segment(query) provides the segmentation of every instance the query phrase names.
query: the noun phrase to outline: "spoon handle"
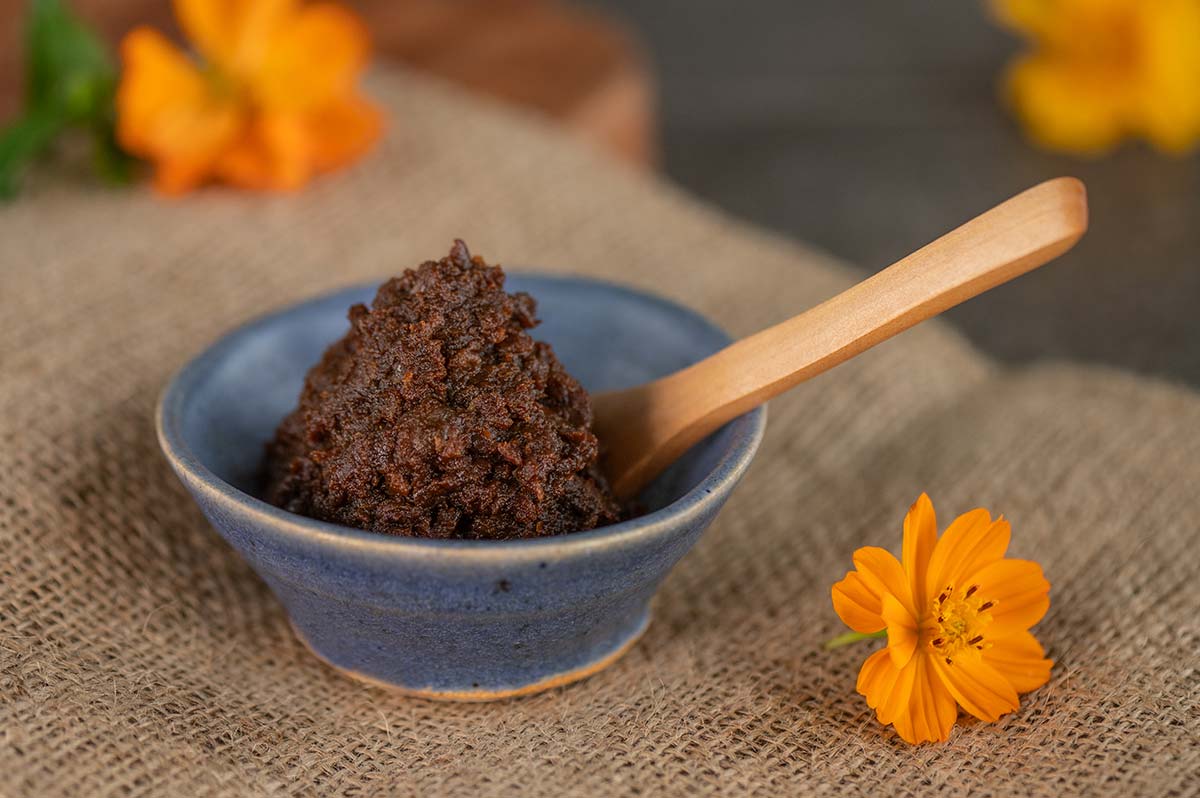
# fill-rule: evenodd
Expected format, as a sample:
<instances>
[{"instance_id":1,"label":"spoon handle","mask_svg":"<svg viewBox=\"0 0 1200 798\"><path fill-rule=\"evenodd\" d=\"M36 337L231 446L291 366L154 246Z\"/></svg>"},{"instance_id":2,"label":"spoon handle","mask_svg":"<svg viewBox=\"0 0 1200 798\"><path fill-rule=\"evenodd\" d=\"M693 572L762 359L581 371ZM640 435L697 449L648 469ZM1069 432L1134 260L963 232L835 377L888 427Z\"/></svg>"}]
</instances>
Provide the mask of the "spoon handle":
<instances>
[{"instance_id":1,"label":"spoon handle","mask_svg":"<svg viewBox=\"0 0 1200 798\"><path fill-rule=\"evenodd\" d=\"M1075 178L1056 178L1022 192L851 288L797 316L734 343L699 363L638 388L596 397L597 431L608 446L608 468L617 495L632 496L658 473L696 443L728 421L792 387L949 308L1050 261L1073 246L1087 228L1086 188Z\"/></svg>"}]
</instances>

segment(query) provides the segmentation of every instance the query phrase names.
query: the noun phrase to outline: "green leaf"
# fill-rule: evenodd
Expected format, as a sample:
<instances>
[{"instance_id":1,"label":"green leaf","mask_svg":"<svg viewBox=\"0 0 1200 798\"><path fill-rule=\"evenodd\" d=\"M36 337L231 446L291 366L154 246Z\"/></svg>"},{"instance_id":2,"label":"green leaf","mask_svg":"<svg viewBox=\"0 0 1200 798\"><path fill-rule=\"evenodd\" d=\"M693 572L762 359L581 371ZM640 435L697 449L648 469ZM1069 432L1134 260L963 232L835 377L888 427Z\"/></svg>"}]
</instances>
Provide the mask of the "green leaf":
<instances>
[{"instance_id":1,"label":"green leaf","mask_svg":"<svg viewBox=\"0 0 1200 798\"><path fill-rule=\"evenodd\" d=\"M11 196L16 192L21 173L30 162L47 149L54 138L68 128L78 128L90 133L93 143L93 164L98 174L110 183L126 183L132 172L133 160L121 150L115 139L115 97L118 81L117 68L104 42L60 0L29 0L26 30L26 80L25 115L0 135L0 196Z\"/></svg>"},{"instance_id":2,"label":"green leaf","mask_svg":"<svg viewBox=\"0 0 1200 798\"><path fill-rule=\"evenodd\" d=\"M44 151L64 127L64 118L47 111L34 111L27 114L0 132L0 198L9 198L15 195L21 174L29 163Z\"/></svg>"},{"instance_id":3,"label":"green leaf","mask_svg":"<svg viewBox=\"0 0 1200 798\"><path fill-rule=\"evenodd\" d=\"M27 71L26 104L29 109L53 108L75 120L85 120L93 117L111 101L116 82L116 68L103 41L62 4L61 0L30 0L26 42Z\"/></svg>"}]
</instances>

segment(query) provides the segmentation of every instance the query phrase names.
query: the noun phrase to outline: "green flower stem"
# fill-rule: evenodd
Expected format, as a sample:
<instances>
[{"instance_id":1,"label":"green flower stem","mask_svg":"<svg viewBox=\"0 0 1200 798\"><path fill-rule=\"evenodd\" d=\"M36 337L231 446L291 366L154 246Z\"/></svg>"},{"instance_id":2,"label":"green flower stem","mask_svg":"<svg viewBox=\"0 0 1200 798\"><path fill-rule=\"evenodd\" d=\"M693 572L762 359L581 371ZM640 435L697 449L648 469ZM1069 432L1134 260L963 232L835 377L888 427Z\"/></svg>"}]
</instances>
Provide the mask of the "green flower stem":
<instances>
[{"instance_id":1,"label":"green flower stem","mask_svg":"<svg viewBox=\"0 0 1200 798\"><path fill-rule=\"evenodd\" d=\"M61 116L43 111L32 111L0 132L0 198L8 198L16 193L20 173L27 164L45 150L63 128L65 122Z\"/></svg>"},{"instance_id":2,"label":"green flower stem","mask_svg":"<svg viewBox=\"0 0 1200 798\"><path fill-rule=\"evenodd\" d=\"M865 640L878 639L885 639L887 634L886 629L871 633L864 633L849 631L837 636L826 642L823 646L825 650L831 650L855 643Z\"/></svg>"}]
</instances>

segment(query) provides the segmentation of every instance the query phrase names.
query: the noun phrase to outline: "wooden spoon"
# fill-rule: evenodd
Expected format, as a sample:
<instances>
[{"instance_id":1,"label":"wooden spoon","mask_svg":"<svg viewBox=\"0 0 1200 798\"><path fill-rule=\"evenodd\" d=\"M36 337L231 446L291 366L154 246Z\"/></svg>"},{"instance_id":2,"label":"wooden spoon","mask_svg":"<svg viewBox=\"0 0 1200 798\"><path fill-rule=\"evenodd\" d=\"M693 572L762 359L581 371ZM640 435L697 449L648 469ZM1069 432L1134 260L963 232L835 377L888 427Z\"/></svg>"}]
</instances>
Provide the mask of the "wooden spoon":
<instances>
[{"instance_id":1,"label":"wooden spoon","mask_svg":"<svg viewBox=\"0 0 1200 798\"><path fill-rule=\"evenodd\" d=\"M1064 177L1042 183L1004 202L853 287L795 317L739 341L685 369L640 386L595 396L595 431L608 450L604 468L618 497L629 499L692 446L729 421L794 386L947 309L1041 265L1070 249L1088 228L1085 186L1077 179Z\"/></svg>"}]
</instances>

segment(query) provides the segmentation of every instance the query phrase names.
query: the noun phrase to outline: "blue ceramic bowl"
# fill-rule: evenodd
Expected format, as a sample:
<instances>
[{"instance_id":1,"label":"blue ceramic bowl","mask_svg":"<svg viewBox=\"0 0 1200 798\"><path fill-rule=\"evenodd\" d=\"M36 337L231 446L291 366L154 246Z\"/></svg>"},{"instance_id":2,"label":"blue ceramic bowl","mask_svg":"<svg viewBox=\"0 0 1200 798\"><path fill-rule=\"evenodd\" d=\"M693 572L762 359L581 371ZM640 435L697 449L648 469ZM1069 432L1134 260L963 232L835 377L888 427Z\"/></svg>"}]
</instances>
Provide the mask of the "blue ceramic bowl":
<instances>
[{"instance_id":1,"label":"blue ceramic bowl","mask_svg":"<svg viewBox=\"0 0 1200 798\"><path fill-rule=\"evenodd\" d=\"M582 678L610 664L631 646L648 625L650 599L665 576L708 526L747 467L762 437L766 416L762 407L734 420L695 447L645 491L641 500L648 513L620 524L561 536L516 541L451 541L392 537L326 523L286 512L260 500L259 472L266 442L283 416L295 405L305 374L329 344L346 332L348 306L373 298L373 285L318 298L263 318L231 333L184 367L166 388L157 413L158 434L166 456L211 523L267 583L285 607L297 633L318 656L346 673L421 696L460 700L487 700L535 692ZM538 300L542 323L533 333L551 344L570 373L592 392L635 385L686 366L729 343L727 336L703 318L677 305L615 285L575 278L513 274L507 288L528 291Z\"/></svg>"}]
</instances>

